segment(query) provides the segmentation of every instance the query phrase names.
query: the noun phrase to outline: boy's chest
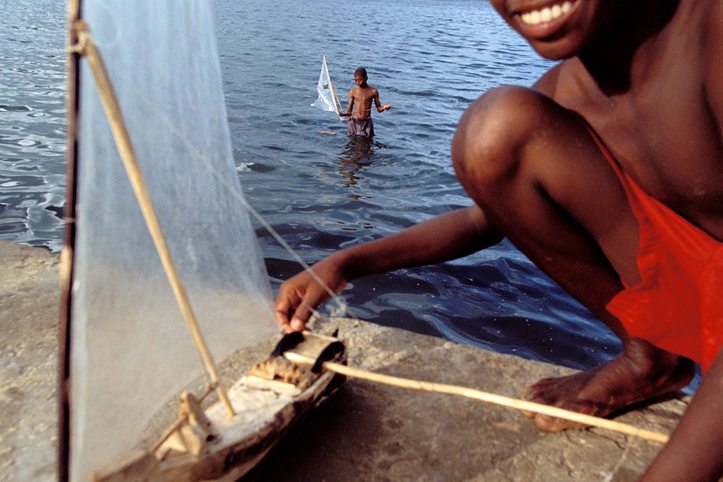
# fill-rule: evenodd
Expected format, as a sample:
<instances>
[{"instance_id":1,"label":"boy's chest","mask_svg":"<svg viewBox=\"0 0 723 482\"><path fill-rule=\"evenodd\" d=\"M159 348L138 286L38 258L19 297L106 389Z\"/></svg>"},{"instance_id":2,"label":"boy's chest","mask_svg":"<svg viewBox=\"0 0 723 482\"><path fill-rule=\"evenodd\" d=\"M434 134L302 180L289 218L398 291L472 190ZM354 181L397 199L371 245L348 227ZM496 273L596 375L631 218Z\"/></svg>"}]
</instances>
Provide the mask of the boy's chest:
<instances>
[{"instance_id":1,"label":"boy's chest","mask_svg":"<svg viewBox=\"0 0 723 482\"><path fill-rule=\"evenodd\" d=\"M596 131L621 166L646 192L680 213L704 225L708 220L723 230L723 149L721 145L720 128L701 94L701 90L685 79L668 77L637 91L604 102L581 104L582 114Z\"/></svg>"},{"instance_id":2,"label":"boy's chest","mask_svg":"<svg viewBox=\"0 0 723 482\"><path fill-rule=\"evenodd\" d=\"M352 89L352 94L355 99L359 101L362 101L373 98L373 89L369 88L361 88L359 87L353 90Z\"/></svg>"}]
</instances>

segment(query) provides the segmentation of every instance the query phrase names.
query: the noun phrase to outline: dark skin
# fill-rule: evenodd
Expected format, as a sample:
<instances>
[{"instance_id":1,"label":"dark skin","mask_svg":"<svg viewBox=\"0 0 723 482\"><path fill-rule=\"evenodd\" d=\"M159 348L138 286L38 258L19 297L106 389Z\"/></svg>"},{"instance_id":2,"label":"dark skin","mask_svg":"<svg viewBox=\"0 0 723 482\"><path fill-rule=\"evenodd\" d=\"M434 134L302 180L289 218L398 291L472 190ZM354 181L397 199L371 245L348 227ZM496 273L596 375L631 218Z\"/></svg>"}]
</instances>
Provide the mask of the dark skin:
<instances>
[{"instance_id":1,"label":"dark skin","mask_svg":"<svg viewBox=\"0 0 723 482\"><path fill-rule=\"evenodd\" d=\"M372 103L373 101L378 112L382 112L391 108L390 104L381 105L379 98L379 94L377 89L372 87L367 84L368 77L360 74L355 74L354 79L357 86L349 91L349 101L347 114L353 114L353 118L364 119L371 116Z\"/></svg>"},{"instance_id":2,"label":"dark skin","mask_svg":"<svg viewBox=\"0 0 723 482\"><path fill-rule=\"evenodd\" d=\"M626 285L633 286L641 279L636 260L640 230L618 178L585 128L580 116L594 129L620 165L645 191L718 240L723 242L723 2L712 0L579 0L561 3L542 0L490 0L497 11L543 57L563 60L530 89L503 86L482 96L464 113L453 141L452 156L458 179L476 204L469 208L449 213L384 239L340 251L312 267L337 292L357 276L456 258L484 248L506 236L535 263L608 325L623 342L623 353L597 369L562 378L542 380L528 389L525 398L602 417L631 404L684 387L693 378L693 362L629 335L621 323L604 306ZM670 440L641 481L717 481L723 473L723 356L717 356ZM324 302L327 296L305 272L283 284L276 303L277 318L284 330L301 330L308 318L308 307ZM575 426L568 422L530 413L540 428L555 431Z\"/></svg>"}]
</instances>

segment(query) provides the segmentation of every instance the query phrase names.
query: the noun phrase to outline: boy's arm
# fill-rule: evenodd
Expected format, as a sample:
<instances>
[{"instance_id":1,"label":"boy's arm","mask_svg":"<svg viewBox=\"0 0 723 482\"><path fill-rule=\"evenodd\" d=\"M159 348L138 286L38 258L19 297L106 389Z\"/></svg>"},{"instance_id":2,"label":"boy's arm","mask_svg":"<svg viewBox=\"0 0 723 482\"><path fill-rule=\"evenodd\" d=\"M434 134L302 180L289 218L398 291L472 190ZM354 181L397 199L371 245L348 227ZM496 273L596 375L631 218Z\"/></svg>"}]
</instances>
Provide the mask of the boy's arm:
<instances>
[{"instance_id":1,"label":"boy's arm","mask_svg":"<svg viewBox=\"0 0 723 482\"><path fill-rule=\"evenodd\" d=\"M701 383L689 406L669 440L639 482L687 482L718 481L723 475L723 351L719 354Z\"/></svg>"},{"instance_id":2,"label":"boy's arm","mask_svg":"<svg viewBox=\"0 0 723 482\"><path fill-rule=\"evenodd\" d=\"M410 267L441 262L462 257L499 242L503 237L496 227L489 223L481 209L475 205L446 213L387 237L340 251L313 265L312 269L334 293L340 292L348 282L358 277ZM315 308L332 296L305 270L282 284L275 305L276 318L283 330L288 332L301 330L311 315L309 308Z\"/></svg>"},{"instance_id":3,"label":"boy's arm","mask_svg":"<svg viewBox=\"0 0 723 482\"><path fill-rule=\"evenodd\" d=\"M352 114L353 110L354 100L354 89L349 90L349 97L348 108L346 112L348 114Z\"/></svg>"},{"instance_id":4,"label":"boy's arm","mask_svg":"<svg viewBox=\"0 0 723 482\"><path fill-rule=\"evenodd\" d=\"M342 251L344 260L343 264L345 277L350 280L366 275L386 272L406 268L443 262L463 257L500 242L504 237L500 231L489 222L481 208L475 205L442 214L389 236Z\"/></svg>"},{"instance_id":5,"label":"boy's arm","mask_svg":"<svg viewBox=\"0 0 723 482\"><path fill-rule=\"evenodd\" d=\"M389 110L391 106L386 104L382 106L379 99L379 94L377 89L374 89L373 99L376 106L378 112L382 112L386 110Z\"/></svg>"}]
</instances>

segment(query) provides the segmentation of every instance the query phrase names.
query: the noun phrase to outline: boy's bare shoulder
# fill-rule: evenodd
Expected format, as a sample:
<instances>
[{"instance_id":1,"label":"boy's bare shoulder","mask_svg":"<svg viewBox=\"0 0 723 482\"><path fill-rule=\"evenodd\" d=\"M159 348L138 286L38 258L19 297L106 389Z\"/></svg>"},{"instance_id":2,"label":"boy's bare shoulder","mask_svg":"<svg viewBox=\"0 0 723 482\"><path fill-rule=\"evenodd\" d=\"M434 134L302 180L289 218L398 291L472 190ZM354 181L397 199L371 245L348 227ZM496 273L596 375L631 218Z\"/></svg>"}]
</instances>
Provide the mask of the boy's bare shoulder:
<instances>
[{"instance_id":1,"label":"boy's bare shoulder","mask_svg":"<svg viewBox=\"0 0 723 482\"><path fill-rule=\"evenodd\" d=\"M533 85L533 89L548 96L554 99L560 73L561 64L557 64L540 77Z\"/></svg>"}]
</instances>

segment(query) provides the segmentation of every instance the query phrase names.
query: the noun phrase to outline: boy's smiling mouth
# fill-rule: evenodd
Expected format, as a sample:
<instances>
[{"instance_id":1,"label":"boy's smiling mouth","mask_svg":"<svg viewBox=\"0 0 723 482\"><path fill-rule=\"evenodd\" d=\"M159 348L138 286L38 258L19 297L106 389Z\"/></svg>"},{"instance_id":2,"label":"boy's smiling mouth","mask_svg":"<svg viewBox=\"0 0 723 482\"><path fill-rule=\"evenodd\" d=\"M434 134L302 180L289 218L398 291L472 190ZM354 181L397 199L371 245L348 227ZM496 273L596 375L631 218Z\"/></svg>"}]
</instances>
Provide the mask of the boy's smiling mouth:
<instances>
[{"instance_id":1,"label":"boy's smiling mouth","mask_svg":"<svg viewBox=\"0 0 723 482\"><path fill-rule=\"evenodd\" d=\"M582 0L521 0L521 3L509 11L510 23L520 34L530 42L541 41L546 41L554 38L560 34L579 9Z\"/></svg>"},{"instance_id":2,"label":"boy's smiling mouth","mask_svg":"<svg viewBox=\"0 0 723 482\"><path fill-rule=\"evenodd\" d=\"M538 9L529 10L520 14L520 18L523 24L533 26L549 22L556 19L569 12L572 8L572 1L566 1Z\"/></svg>"}]
</instances>

